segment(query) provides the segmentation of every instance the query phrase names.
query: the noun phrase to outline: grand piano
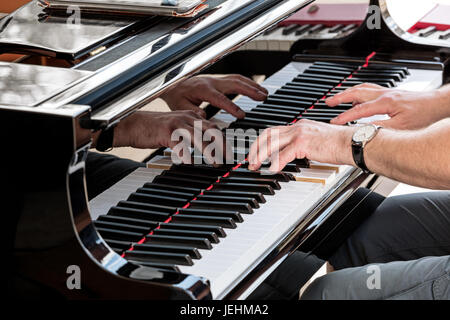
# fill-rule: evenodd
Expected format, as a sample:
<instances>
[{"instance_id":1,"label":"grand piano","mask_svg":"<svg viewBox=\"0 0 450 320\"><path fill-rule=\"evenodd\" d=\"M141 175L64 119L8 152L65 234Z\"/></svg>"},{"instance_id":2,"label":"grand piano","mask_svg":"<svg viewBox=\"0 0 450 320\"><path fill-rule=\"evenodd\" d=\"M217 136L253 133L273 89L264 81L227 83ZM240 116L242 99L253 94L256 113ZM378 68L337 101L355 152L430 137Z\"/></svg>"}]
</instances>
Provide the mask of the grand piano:
<instances>
[{"instance_id":1,"label":"grand piano","mask_svg":"<svg viewBox=\"0 0 450 320\"><path fill-rule=\"evenodd\" d=\"M305 118L326 122L352 106L344 104L332 109L324 105L324 98L363 82L418 91L436 88L447 82L450 45L446 39L421 37L401 30L390 15L385 0L372 0L370 4L380 7L380 28L369 28L367 21L373 17L369 9L361 23L331 36L323 28L341 30L332 23L313 29L328 35L298 39L285 51L256 50L250 46L241 47L256 38L268 36L283 20L311 4L309 0L210 0L208 9L195 18L103 16L82 13L79 24L67 23L72 13L51 12L32 1L0 19L0 58L13 55L14 61L0 62L0 127L4 153L2 157L2 201L7 239L7 264L10 277L9 292L21 297L39 296L43 293L73 299L245 299L286 259L297 250L327 258L350 223L360 218L341 206L361 188L375 190L382 178L348 166L339 166L299 159L287 165L281 173L271 175L246 170L245 155L256 134L241 134L247 130L289 124ZM229 138L234 147L235 163L222 166L172 164L172 150L160 149L147 159L147 167L137 170L89 202L86 190L86 161L94 132L113 126L180 81L200 72L240 73L246 75L264 74L268 77L263 83L271 95L261 104L242 97L235 101L246 113L246 118L238 120L212 106L207 107L207 115L223 129L242 129ZM67 281L74 266L81 270L81 285L79 289L68 286Z\"/></svg>"}]
</instances>

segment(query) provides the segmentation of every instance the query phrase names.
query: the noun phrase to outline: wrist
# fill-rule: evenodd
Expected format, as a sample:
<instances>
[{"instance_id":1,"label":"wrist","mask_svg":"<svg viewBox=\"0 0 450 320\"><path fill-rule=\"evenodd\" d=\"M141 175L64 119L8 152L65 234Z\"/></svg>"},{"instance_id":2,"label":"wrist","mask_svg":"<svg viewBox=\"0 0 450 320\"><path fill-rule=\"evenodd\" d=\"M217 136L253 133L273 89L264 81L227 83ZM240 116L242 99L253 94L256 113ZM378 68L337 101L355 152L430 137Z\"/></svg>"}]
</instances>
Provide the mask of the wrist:
<instances>
[{"instance_id":1,"label":"wrist","mask_svg":"<svg viewBox=\"0 0 450 320\"><path fill-rule=\"evenodd\" d=\"M121 147L130 146L133 144L132 141L132 126L136 125L136 120L138 117L138 112L135 113L122 120L117 124L114 135L114 147Z\"/></svg>"},{"instance_id":2,"label":"wrist","mask_svg":"<svg viewBox=\"0 0 450 320\"><path fill-rule=\"evenodd\" d=\"M437 103L437 108L439 109L440 113L440 119L444 119L445 118L450 117L450 86L445 86L435 91L436 92L437 98L438 105Z\"/></svg>"},{"instance_id":3,"label":"wrist","mask_svg":"<svg viewBox=\"0 0 450 320\"><path fill-rule=\"evenodd\" d=\"M352 143L353 135L357 128L352 126L346 127L342 127L341 133L342 134L338 135L339 139L338 143L339 147L336 154L336 158L338 163L342 164L355 166L356 165L353 158L352 147Z\"/></svg>"}]
</instances>

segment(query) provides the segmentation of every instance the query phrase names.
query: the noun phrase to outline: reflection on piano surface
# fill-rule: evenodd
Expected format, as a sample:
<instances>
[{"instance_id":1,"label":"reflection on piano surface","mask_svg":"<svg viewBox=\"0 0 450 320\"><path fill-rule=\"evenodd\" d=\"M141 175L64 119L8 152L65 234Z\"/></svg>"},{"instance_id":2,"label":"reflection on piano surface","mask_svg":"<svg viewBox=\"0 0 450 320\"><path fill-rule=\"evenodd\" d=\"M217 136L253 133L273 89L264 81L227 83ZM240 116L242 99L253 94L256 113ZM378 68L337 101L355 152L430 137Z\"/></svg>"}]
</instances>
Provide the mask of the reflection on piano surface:
<instances>
[{"instance_id":1,"label":"reflection on piano surface","mask_svg":"<svg viewBox=\"0 0 450 320\"><path fill-rule=\"evenodd\" d=\"M226 138L233 144L234 163L220 167L205 165L173 165L171 159L172 149L160 150L149 159L146 168L138 169L89 202L86 195L85 162L93 131L113 125L174 84L199 71L225 70L249 75L264 74L268 76L264 83L270 94L262 104L241 97L236 103L246 111L246 118L238 120L212 106L205 111L223 129L261 129L294 123L302 118L326 122L352 106L345 104L332 108L325 106L324 99L352 86L365 82L411 90L426 90L441 86L448 76L449 43L442 39L429 39L399 31L386 10L385 1L371 1L384 10L381 30L368 30L364 19L323 27L319 21L311 22L307 29L297 25L266 31L309 2L296 0L238 1L210 2L211 10L194 20L150 19L153 23L133 29L121 29L118 37L103 29L101 35L69 50L47 36L45 44L12 37L7 24L21 28L16 16L30 8L31 4L0 20L1 53L18 53L22 56L15 64L1 63L10 70L27 70L28 74L36 76L43 67L50 77L56 75L48 65L59 65L58 71L74 81L59 84L57 90L41 91L34 97L11 102L11 95L0 95L0 129L4 138L19 128L23 134L6 140L4 148L10 150L12 156L2 158L2 166L9 169L1 183L7 187L6 202L11 208L7 223L9 246L14 264L14 274L70 298L124 298L245 299L292 251L301 250L316 253L332 236L329 220L336 222L339 206L360 187L374 187L377 177L348 166L338 166L300 159L290 162L280 174L247 171L245 159L250 145L257 135L237 133ZM289 33L296 31L301 36L280 55L260 50L231 52L258 35L269 36L274 32ZM29 87L50 84L44 76L14 83L2 73L0 79L7 89L23 92ZM66 267L77 264L83 271L83 290L68 290L65 283ZM321 28L326 37L313 39L302 38L303 29L311 35ZM21 151L24 145L33 157L33 167ZM48 143L58 146L58 152L42 152ZM231 60L234 70L227 70ZM340 33L342 37L328 37Z\"/></svg>"}]
</instances>

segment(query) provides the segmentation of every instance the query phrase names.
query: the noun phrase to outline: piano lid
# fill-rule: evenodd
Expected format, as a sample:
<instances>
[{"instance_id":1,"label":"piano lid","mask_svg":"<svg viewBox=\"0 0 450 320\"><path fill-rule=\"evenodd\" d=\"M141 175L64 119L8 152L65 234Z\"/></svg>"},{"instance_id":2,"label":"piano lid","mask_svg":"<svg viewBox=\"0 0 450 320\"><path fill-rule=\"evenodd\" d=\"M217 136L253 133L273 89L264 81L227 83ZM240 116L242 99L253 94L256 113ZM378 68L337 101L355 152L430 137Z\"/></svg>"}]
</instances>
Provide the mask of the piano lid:
<instances>
[{"instance_id":1,"label":"piano lid","mask_svg":"<svg viewBox=\"0 0 450 320\"><path fill-rule=\"evenodd\" d=\"M54 95L62 91L66 88L79 82L89 76L92 72L75 70L60 68L12 63L0 62L0 105L19 106L33 107L49 97Z\"/></svg>"},{"instance_id":2,"label":"piano lid","mask_svg":"<svg viewBox=\"0 0 450 320\"><path fill-rule=\"evenodd\" d=\"M167 25L172 28L178 27L198 18L183 18L148 16L115 15L109 14L101 15L97 13L90 13L83 11L77 11L75 6L65 10L49 10L40 6L36 1L31 1L0 21L0 53L7 52L34 53L71 60L75 60L100 47L110 45L145 30L151 29L155 26ZM210 0L206 1L210 9L202 13L203 15L227 0ZM243 4L249 1L242 1Z\"/></svg>"},{"instance_id":3,"label":"piano lid","mask_svg":"<svg viewBox=\"0 0 450 320\"><path fill-rule=\"evenodd\" d=\"M88 125L96 128L107 125L124 117L145 104L171 85L200 71L296 11L310 3L311 0L230 0L224 1L216 0L217 7L208 2L213 9L192 20L168 31L162 22L152 28L164 32L159 37L152 34L151 40L137 45L131 43L140 35L134 36L77 65L76 69L93 71L92 75L86 80L43 102L38 106L56 110L68 104L89 105L92 109L92 122ZM102 63L94 63L100 59ZM128 47L124 50L119 48Z\"/></svg>"},{"instance_id":4,"label":"piano lid","mask_svg":"<svg viewBox=\"0 0 450 320\"><path fill-rule=\"evenodd\" d=\"M22 53L32 52L74 60L95 48L114 41L130 32L139 25L151 23L157 17L149 17L145 18L131 17L98 16L79 14L72 10L58 16L47 13L37 2L32 1L6 17L0 20L0 44L2 52L14 51Z\"/></svg>"}]
</instances>

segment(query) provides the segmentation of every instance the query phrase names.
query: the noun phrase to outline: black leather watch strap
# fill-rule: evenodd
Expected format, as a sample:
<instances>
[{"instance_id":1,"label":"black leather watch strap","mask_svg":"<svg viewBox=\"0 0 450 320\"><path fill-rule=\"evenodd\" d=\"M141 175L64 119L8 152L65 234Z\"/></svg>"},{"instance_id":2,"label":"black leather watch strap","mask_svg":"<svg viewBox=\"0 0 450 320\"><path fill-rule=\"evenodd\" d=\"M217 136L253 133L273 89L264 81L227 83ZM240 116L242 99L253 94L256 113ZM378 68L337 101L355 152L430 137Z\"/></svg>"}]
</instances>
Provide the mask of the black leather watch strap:
<instances>
[{"instance_id":1,"label":"black leather watch strap","mask_svg":"<svg viewBox=\"0 0 450 320\"><path fill-rule=\"evenodd\" d=\"M367 167L364 160L364 153L363 151L364 149L362 144L353 142L352 145L352 150L353 158L355 162L356 165L364 171L367 172L371 172Z\"/></svg>"},{"instance_id":2,"label":"black leather watch strap","mask_svg":"<svg viewBox=\"0 0 450 320\"><path fill-rule=\"evenodd\" d=\"M104 152L112 150L113 146L114 138L114 130L115 126L110 126L109 128L103 129L98 138L96 146L96 149L101 152Z\"/></svg>"}]
</instances>

